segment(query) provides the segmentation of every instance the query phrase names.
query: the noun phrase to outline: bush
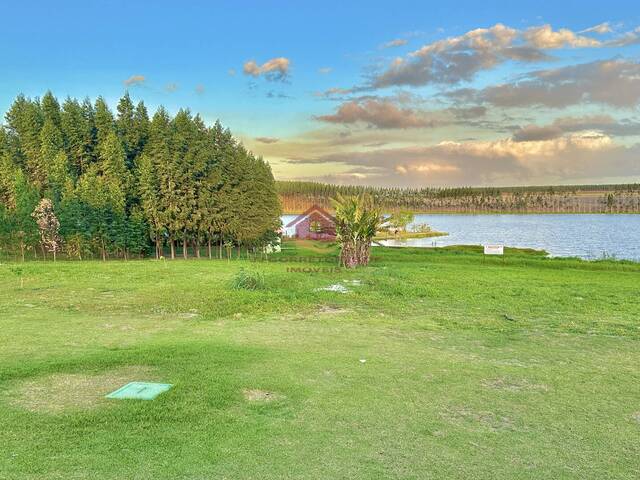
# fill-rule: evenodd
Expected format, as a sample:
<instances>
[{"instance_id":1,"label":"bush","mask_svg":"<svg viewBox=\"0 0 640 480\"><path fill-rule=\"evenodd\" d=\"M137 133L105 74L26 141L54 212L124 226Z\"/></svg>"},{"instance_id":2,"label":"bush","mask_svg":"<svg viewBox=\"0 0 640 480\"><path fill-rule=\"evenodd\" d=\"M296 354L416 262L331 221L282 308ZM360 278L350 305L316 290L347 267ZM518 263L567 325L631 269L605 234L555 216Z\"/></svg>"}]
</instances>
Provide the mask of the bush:
<instances>
[{"instance_id":1,"label":"bush","mask_svg":"<svg viewBox=\"0 0 640 480\"><path fill-rule=\"evenodd\" d=\"M232 283L232 287L235 289L254 290L265 289L265 284L264 275L258 271L252 271L241 268L239 272L235 276Z\"/></svg>"}]
</instances>

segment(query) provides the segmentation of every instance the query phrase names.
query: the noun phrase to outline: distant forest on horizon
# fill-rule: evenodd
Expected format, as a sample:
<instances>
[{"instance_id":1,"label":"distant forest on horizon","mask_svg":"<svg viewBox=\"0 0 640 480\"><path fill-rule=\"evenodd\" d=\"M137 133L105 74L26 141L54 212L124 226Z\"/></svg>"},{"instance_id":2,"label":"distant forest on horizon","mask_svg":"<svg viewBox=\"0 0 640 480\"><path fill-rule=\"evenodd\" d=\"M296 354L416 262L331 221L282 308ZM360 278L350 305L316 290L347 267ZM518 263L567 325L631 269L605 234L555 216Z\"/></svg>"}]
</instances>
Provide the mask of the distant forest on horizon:
<instances>
[{"instance_id":1,"label":"distant forest on horizon","mask_svg":"<svg viewBox=\"0 0 640 480\"><path fill-rule=\"evenodd\" d=\"M342 185L303 181L276 181L277 190L285 213L300 213L315 204L331 210L331 199L338 194L346 195L371 194L379 206L388 211L409 210L416 212L432 213L640 213L640 183L579 185L488 187L435 187L413 188Z\"/></svg>"}]
</instances>

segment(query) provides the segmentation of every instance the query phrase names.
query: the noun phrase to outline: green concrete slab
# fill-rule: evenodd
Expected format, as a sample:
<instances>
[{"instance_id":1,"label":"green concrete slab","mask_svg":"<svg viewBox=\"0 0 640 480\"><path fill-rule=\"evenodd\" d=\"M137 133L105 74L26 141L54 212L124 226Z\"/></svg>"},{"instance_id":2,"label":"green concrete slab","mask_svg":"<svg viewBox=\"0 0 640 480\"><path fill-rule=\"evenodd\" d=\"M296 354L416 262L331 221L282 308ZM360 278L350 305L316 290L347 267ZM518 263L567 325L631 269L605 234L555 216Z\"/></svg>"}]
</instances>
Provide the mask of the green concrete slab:
<instances>
[{"instance_id":1,"label":"green concrete slab","mask_svg":"<svg viewBox=\"0 0 640 480\"><path fill-rule=\"evenodd\" d=\"M108 394L105 398L116 399L129 399L152 400L162 393L169 390L172 386L172 384L151 383L145 382L131 382Z\"/></svg>"}]
</instances>

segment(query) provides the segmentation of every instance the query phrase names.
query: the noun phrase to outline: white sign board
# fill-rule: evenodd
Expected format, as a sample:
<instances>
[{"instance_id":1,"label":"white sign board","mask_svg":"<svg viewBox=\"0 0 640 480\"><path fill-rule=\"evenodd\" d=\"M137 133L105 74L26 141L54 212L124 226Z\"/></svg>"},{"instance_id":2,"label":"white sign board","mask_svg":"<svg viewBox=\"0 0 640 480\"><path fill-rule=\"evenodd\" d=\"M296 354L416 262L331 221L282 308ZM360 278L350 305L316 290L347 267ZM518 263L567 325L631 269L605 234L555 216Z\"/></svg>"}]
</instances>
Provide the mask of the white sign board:
<instances>
[{"instance_id":1,"label":"white sign board","mask_svg":"<svg viewBox=\"0 0 640 480\"><path fill-rule=\"evenodd\" d=\"M495 244L497 245L484 245L484 254L487 255L503 255L504 253L504 247L503 245L499 245Z\"/></svg>"}]
</instances>

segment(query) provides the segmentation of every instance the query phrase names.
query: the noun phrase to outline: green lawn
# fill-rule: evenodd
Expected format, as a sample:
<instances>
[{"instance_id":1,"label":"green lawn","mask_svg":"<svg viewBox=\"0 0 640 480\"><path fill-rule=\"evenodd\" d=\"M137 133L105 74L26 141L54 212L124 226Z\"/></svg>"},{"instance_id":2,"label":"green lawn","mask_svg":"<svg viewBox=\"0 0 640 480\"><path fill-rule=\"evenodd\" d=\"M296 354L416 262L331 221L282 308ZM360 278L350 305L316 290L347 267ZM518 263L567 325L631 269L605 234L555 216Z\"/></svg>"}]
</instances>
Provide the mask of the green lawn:
<instances>
[{"instance_id":1,"label":"green lawn","mask_svg":"<svg viewBox=\"0 0 640 480\"><path fill-rule=\"evenodd\" d=\"M426 250L375 248L371 267L354 271L332 272L333 263L186 261L77 262L0 264L0 479L200 479L365 478L440 479L640 479L640 264L546 259L535 253L508 250L506 258L483 258L476 248ZM153 401L106 400L102 396L131 380L154 380L175 386ZM241 267L263 271L266 287L258 291L232 290L232 280ZM281 258L335 255L335 251L318 244L286 244ZM319 273L287 272L290 267L321 268ZM317 289L341 283L348 293Z\"/></svg>"}]
</instances>

